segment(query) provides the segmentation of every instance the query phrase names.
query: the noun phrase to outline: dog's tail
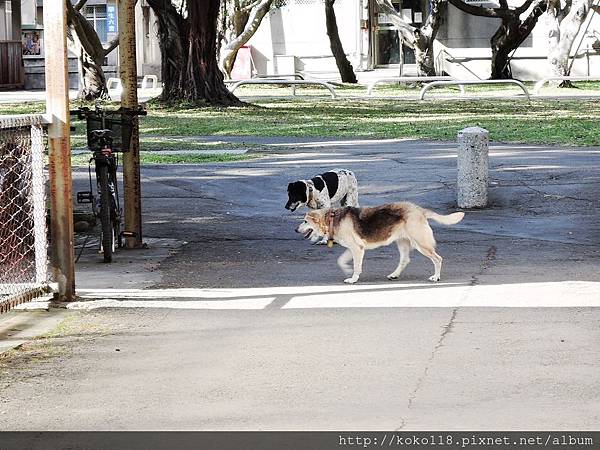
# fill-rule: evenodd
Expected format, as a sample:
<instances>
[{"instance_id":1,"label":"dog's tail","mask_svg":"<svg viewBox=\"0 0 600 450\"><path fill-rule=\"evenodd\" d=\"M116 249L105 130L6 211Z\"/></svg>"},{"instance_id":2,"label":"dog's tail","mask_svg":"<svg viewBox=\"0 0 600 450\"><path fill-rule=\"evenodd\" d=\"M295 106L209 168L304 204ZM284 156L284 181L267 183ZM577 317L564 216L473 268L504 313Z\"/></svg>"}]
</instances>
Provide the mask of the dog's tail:
<instances>
[{"instance_id":1,"label":"dog's tail","mask_svg":"<svg viewBox=\"0 0 600 450\"><path fill-rule=\"evenodd\" d=\"M457 223L461 221L464 216L464 212L457 212L447 215L441 215L433 211L423 208L424 214L427 219L432 219L437 222L446 225L452 225Z\"/></svg>"}]
</instances>

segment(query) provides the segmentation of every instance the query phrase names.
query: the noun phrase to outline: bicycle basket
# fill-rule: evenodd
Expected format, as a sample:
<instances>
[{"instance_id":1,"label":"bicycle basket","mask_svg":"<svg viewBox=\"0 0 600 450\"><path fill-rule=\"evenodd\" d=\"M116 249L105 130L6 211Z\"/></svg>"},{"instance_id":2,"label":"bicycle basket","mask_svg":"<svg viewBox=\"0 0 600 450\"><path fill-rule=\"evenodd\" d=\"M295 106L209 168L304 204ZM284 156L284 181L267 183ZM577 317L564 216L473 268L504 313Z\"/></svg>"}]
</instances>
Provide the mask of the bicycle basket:
<instances>
[{"instance_id":1,"label":"bicycle basket","mask_svg":"<svg viewBox=\"0 0 600 450\"><path fill-rule=\"evenodd\" d=\"M87 137L88 147L93 150L98 150L101 146L96 138L91 133L95 130L108 129L112 131L112 150L116 152L125 152L129 151L133 123L134 117L116 111L114 112L104 112L104 127L101 114L92 113L87 116Z\"/></svg>"}]
</instances>

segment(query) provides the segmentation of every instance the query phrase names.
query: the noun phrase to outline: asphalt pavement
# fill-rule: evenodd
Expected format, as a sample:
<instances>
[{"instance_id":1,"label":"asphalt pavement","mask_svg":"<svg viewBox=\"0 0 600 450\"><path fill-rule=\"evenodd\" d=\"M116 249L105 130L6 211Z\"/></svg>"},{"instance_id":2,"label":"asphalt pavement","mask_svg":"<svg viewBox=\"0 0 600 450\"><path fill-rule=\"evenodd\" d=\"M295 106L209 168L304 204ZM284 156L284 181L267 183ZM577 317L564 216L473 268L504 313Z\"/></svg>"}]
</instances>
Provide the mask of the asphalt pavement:
<instances>
[{"instance_id":1,"label":"asphalt pavement","mask_svg":"<svg viewBox=\"0 0 600 450\"><path fill-rule=\"evenodd\" d=\"M141 252L119 251L115 266L101 264L92 244L83 249L78 268L81 300L70 306L60 325L44 338L28 342L0 361L0 429L37 430L176 430L489 429L597 429L600 422L600 362L596 350L600 341L600 284L599 149L492 144L490 162L490 207L468 212L462 223L447 227L433 224L440 254L445 258L440 284L427 282L432 270L430 261L416 254L398 282L384 278L397 264L397 250L391 247L367 252L360 283L347 287L335 260L342 249L311 245L293 231L302 215L284 210L287 183L338 167L354 170L359 182L359 200L363 206L407 199L442 213L456 210L456 147L455 143L401 140L262 139L237 137L231 141L265 144L271 151L260 158L237 163L143 167L144 227L150 248ZM85 172L76 172L76 186L85 182Z\"/></svg>"}]
</instances>

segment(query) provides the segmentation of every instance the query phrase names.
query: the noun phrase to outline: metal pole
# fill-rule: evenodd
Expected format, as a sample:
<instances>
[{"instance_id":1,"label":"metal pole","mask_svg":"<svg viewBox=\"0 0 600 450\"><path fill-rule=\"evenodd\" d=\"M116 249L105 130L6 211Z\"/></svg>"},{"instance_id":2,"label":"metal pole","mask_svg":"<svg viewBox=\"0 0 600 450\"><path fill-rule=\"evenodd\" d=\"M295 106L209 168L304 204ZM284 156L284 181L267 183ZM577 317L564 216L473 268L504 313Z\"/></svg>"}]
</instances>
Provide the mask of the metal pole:
<instances>
[{"instance_id":1,"label":"metal pole","mask_svg":"<svg viewBox=\"0 0 600 450\"><path fill-rule=\"evenodd\" d=\"M52 268L54 278L58 283L59 291L55 298L61 301L70 301L74 299L75 289L73 230L73 216L71 162L68 70L67 47L67 21L64 0L45 0L43 9L44 23L52 25L45 27L44 45L46 58L45 69L46 97L46 112L50 123L48 129L49 159L49 171L51 198Z\"/></svg>"},{"instance_id":2,"label":"metal pole","mask_svg":"<svg viewBox=\"0 0 600 450\"><path fill-rule=\"evenodd\" d=\"M135 234L131 237L126 237L126 248L142 248L141 190L139 143L139 127L137 117L133 117L133 129L129 148L129 152L124 153L123 161L124 197L125 221L125 230ZM125 108L138 108L137 89L136 45L135 34L135 0L119 0L118 5L119 51L120 75L122 83L121 105Z\"/></svg>"},{"instance_id":3,"label":"metal pole","mask_svg":"<svg viewBox=\"0 0 600 450\"><path fill-rule=\"evenodd\" d=\"M33 208L34 234L34 245L36 274L35 281L38 284L43 284L48 281L47 274L47 258L48 254L46 228L46 216L44 172L44 153L43 130L40 124L32 124L30 135L31 135L32 151L32 186Z\"/></svg>"}]
</instances>

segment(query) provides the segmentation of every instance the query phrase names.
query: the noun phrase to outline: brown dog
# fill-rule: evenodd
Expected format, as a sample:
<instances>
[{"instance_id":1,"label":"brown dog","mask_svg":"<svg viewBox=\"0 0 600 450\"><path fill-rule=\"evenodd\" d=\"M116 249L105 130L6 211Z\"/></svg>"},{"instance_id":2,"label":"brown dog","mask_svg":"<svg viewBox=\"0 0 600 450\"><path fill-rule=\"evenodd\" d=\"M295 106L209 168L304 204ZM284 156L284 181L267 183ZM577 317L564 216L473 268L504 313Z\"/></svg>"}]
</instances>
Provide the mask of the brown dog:
<instances>
[{"instance_id":1,"label":"brown dog","mask_svg":"<svg viewBox=\"0 0 600 450\"><path fill-rule=\"evenodd\" d=\"M327 236L332 240L347 248L346 252L339 257L338 264L347 274L352 272L352 276L343 281L351 284L357 282L362 271L362 263L365 250L389 245L395 241L400 253L400 259L397 267L387 278L396 280L410 261L410 251L414 248L432 261L435 269L435 274L428 279L432 281L439 281L442 263L442 257L435 252L436 243L428 219L447 225L456 224L464 218L464 212L457 212L447 215L442 215L408 202L400 202L374 207L357 208L349 207L317 210L308 212L296 231L303 234L306 239L316 240L322 236ZM353 263L353 271L348 264L352 257Z\"/></svg>"}]
</instances>

